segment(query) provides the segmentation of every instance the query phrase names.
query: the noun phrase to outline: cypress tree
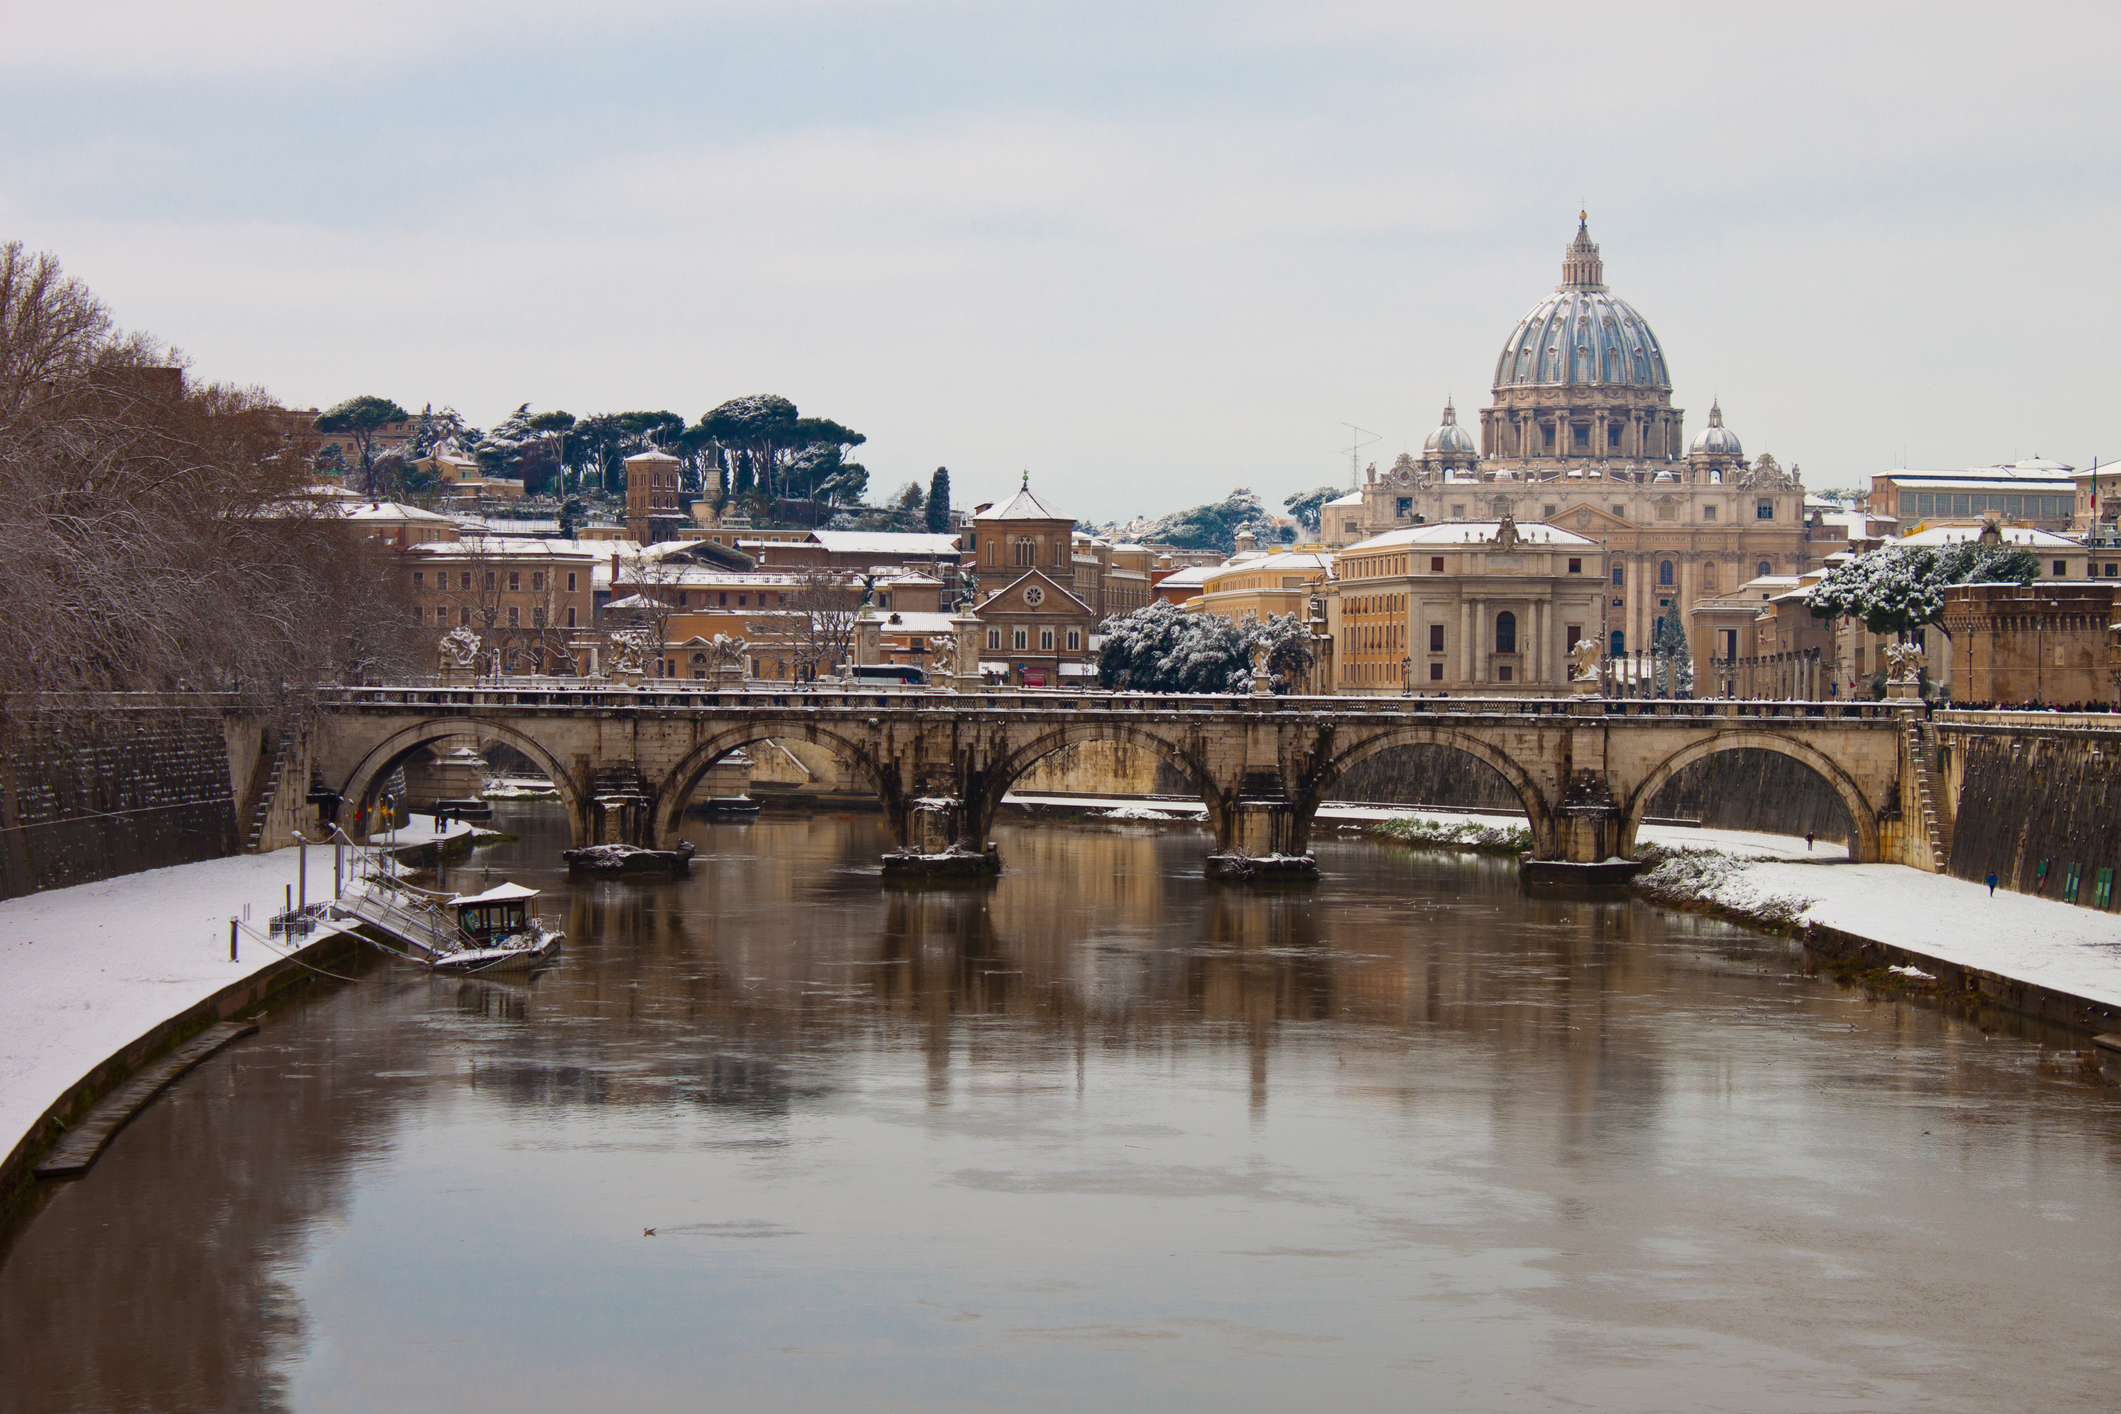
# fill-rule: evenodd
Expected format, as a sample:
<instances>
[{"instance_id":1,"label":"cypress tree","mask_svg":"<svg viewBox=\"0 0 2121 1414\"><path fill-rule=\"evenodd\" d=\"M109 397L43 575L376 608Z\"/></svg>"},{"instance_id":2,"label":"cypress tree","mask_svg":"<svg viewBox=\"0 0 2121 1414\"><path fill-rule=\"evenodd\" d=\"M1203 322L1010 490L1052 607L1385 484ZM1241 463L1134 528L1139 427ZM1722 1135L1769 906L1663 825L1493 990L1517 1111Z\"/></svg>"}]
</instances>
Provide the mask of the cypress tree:
<instances>
[{"instance_id":1,"label":"cypress tree","mask_svg":"<svg viewBox=\"0 0 2121 1414\"><path fill-rule=\"evenodd\" d=\"M947 467L939 466L933 474L925 508L926 524L928 530L933 533L947 533L950 527L950 477Z\"/></svg>"}]
</instances>

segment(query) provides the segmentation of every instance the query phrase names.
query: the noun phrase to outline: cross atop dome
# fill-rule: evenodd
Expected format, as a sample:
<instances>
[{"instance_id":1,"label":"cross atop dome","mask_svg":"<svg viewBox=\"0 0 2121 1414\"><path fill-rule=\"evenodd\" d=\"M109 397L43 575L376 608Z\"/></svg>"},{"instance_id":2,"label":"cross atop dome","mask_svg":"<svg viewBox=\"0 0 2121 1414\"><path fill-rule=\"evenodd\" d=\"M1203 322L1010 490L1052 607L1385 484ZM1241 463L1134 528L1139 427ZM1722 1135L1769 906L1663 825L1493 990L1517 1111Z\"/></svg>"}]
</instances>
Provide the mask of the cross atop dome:
<instances>
[{"instance_id":1,"label":"cross atop dome","mask_svg":"<svg viewBox=\"0 0 2121 1414\"><path fill-rule=\"evenodd\" d=\"M1602 262L1598 245L1587 235L1587 211L1579 211L1579 229L1564 255L1562 289L1604 290Z\"/></svg>"}]
</instances>

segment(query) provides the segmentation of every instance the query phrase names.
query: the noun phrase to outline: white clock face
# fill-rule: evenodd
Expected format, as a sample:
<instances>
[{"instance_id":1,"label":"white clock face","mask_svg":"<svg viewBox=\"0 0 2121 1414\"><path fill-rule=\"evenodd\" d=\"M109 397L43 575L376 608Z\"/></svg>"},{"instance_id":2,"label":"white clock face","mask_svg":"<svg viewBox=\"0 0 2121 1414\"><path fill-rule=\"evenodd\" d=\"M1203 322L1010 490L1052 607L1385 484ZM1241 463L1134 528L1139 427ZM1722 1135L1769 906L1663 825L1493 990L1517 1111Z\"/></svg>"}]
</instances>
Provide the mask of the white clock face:
<instances>
[{"instance_id":1,"label":"white clock face","mask_svg":"<svg viewBox=\"0 0 2121 1414\"><path fill-rule=\"evenodd\" d=\"M1024 602L1029 606L1034 608L1043 602L1044 596L1043 590L1035 585L1027 588L1023 594Z\"/></svg>"}]
</instances>

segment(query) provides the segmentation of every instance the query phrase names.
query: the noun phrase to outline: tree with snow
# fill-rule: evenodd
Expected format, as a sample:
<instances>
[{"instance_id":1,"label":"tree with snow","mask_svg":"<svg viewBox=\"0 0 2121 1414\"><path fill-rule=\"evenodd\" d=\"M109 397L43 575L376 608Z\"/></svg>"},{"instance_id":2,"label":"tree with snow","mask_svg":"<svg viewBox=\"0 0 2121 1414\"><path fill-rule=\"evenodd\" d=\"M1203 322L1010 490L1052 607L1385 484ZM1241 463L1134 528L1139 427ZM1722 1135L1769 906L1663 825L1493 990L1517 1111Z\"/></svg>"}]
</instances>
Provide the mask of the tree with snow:
<instances>
[{"instance_id":1,"label":"tree with snow","mask_svg":"<svg viewBox=\"0 0 2121 1414\"><path fill-rule=\"evenodd\" d=\"M1293 495L1284 500L1284 506L1302 527L1315 535L1320 533L1322 528L1322 512L1325 504L1346 494L1337 487L1328 485Z\"/></svg>"},{"instance_id":2,"label":"tree with snow","mask_svg":"<svg viewBox=\"0 0 2121 1414\"><path fill-rule=\"evenodd\" d=\"M1263 623L1251 619L1239 624L1217 614L1192 613L1161 599L1129 614L1105 621L1099 664L1102 685L1116 690L1197 693L1249 692L1253 683L1252 648L1262 644L1277 692L1295 692L1305 680L1314 661L1308 626L1294 615L1276 615Z\"/></svg>"},{"instance_id":3,"label":"tree with snow","mask_svg":"<svg viewBox=\"0 0 2121 1414\"><path fill-rule=\"evenodd\" d=\"M373 395L359 395L341 402L319 417L315 424L318 431L328 434L348 436L352 439L359 457L364 494L380 495L383 489L375 480L375 438L379 429L387 424L406 421L410 414L392 400Z\"/></svg>"},{"instance_id":4,"label":"tree with snow","mask_svg":"<svg viewBox=\"0 0 2121 1414\"><path fill-rule=\"evenodd\" d=\"M1677 615L1668 615L1657 619L1652 645L1654 671L1657 681L1667 695L1674 697L1690 694L1695 684L1691 650Z\"/></svg>"}]
</instances>

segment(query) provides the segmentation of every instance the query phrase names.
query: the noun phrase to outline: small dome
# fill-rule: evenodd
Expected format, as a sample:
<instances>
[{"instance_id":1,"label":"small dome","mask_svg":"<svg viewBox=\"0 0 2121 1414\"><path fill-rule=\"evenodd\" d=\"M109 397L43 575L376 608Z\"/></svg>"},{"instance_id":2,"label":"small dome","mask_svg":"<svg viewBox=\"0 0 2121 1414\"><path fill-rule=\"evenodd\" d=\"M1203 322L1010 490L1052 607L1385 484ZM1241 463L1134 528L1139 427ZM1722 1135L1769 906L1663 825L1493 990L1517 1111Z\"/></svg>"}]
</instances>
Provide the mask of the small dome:
<instances>
[{"instance_id":1,"label":"small dome","mask_svg":"<svg viewBox=\"0 0 2121 1414\"><path fill-rule=\"evenodd\" d=\"M1424 442L1424 456L1432 458L1444 458L1477 456L1477 446L1468 430L1457 424L1454 403L1447 401L1441 423Z\"/></svg>"},{"instance_id":2,"label":"small dome","mask_svg":"<svg viewBox=\"0 0 2121 1414\"><path fill-rule=\"evenodd\" d=\"M1689 456L1723 457L1742 460L1744 455L1742 445L1736 435L1723 424L1720 403L1712 403L1707 427L1694 440L1689 449Z\"/></svg>"}]
</instances>

